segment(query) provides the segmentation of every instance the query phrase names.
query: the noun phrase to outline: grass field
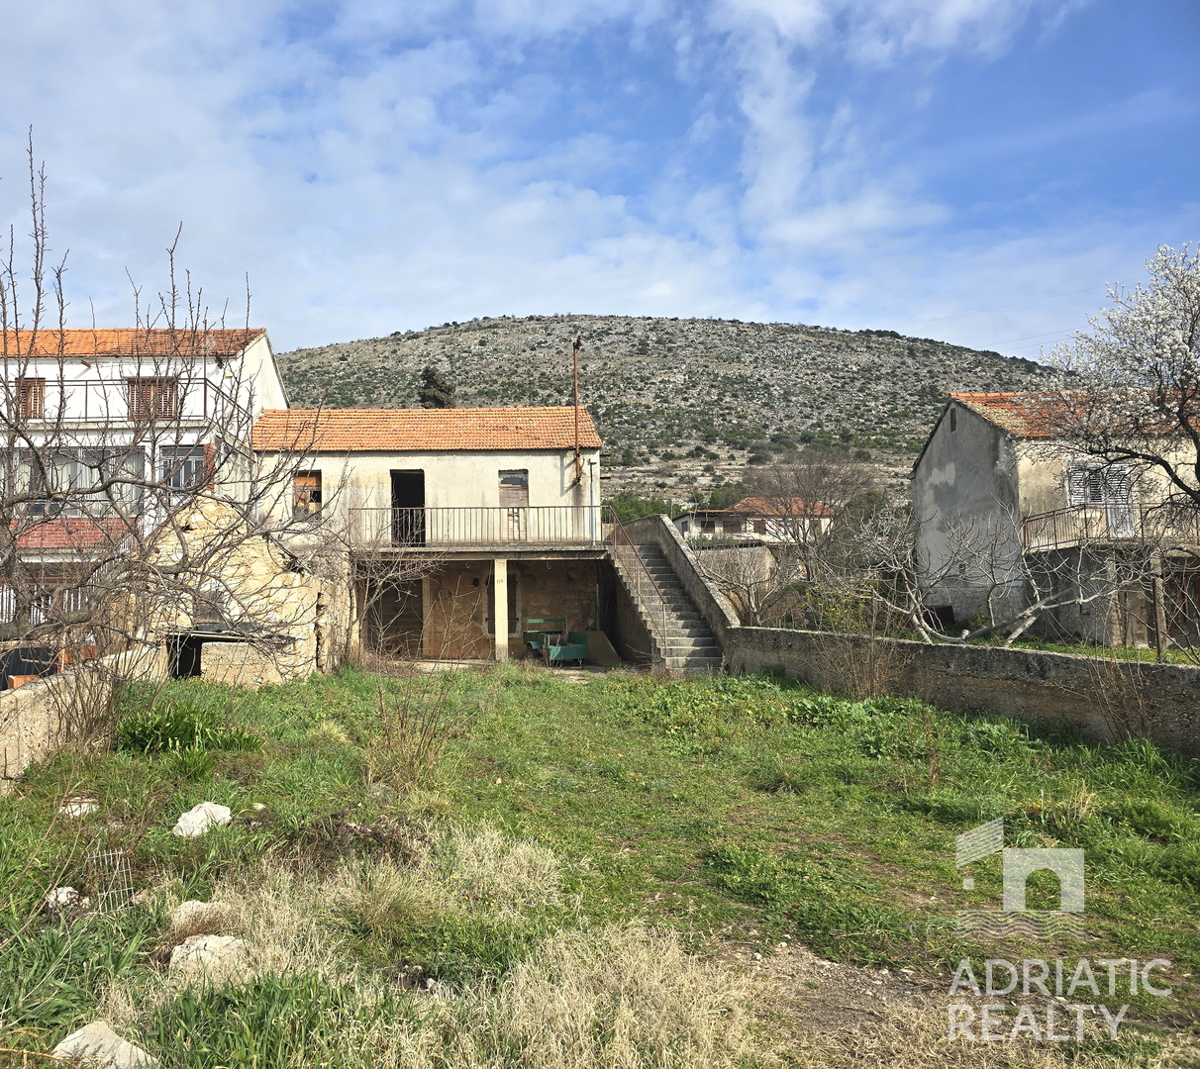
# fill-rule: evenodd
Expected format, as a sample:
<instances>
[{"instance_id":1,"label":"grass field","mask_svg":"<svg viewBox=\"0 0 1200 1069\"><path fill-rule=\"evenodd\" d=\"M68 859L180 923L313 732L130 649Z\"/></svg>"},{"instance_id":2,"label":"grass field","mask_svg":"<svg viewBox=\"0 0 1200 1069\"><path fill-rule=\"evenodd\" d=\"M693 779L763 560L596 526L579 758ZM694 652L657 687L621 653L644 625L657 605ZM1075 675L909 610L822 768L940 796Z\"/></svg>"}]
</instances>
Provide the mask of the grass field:
<instances>
[{"instance_id":1,"label":"grass field","mask_svg":"<svg viewBox=\"0 0 1200 1069\"><path fill-rule=\"evenodd\" d=\"M1064 727L1033 731L1013 722L950 715L904 699L845 702L766 676L667 680L619 673L581 678L509 667L384 679L356 671L249 694L191 683L129 694L116 752L64 753L29 774L0 805L0 1047L46 1051L73 1028L101 1014L172 1067L323 1065L533 1066L858 1065L872 1047L853 1035L813 1039L730 964L723 948L738 945L769 960L781 943L803 944L827 959L910 976L941 999L940 1018L886 1021L872 1041L896 1045L883 1059L895 1065L1193 1065L1200 1003L1200 766L1144 741L1088 744ZM1118 1041L1024 1046L946 1043L945 994L960 959L1169 958L1172 997L1120 996L1132 1009ZM1086 942L966 944L954 935L954 911L1000 907L1000 859L955 868L954 836L996 816L1005 818L1006 846L1082 846L1087 858ZM183 982L166 970L168 906L208 897L231 904L225 929L249 941L256 962L245 974ZM100 845L127 850L142 902L110 915L46 924L38 905L48 887L99 888L85 856ZM228 805L238 816L230 826L187 841L169 833L178 814L205 799ZM1057 886L1047 872L1030 878L1029 909L1056 908ZM63 798L87 795L99 808L84 818L58 815Z\"/></svg>"}]
</instances>

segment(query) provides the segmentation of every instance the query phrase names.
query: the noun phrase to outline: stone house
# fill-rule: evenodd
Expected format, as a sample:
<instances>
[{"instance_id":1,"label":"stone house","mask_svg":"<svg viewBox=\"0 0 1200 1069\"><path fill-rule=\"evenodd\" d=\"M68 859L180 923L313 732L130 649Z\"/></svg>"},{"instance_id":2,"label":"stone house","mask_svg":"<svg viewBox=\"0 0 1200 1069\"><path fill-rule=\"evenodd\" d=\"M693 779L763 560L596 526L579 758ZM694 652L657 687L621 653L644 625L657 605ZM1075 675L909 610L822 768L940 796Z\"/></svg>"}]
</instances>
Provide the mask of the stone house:
<instances>
[{"instance_id":1,"label":"stone house","mask_svg":"<svg viewBox=\"0 0 1200 1069\"><path fill-rule=\"evenodd\" d=\"M1195 630L1197 573L1192 552L1200 543L1195 513L1172 505L1166 481L1158 474L1075 454L1055 437L1052 394L1028 393L952 393L911 472L918 569L928 610L945 624L960 624L982 617L1009 617L1048 593L1055 607L1043 615L1034 633L1108 645L1142 644Z\"/></svg>"}]
</instances>

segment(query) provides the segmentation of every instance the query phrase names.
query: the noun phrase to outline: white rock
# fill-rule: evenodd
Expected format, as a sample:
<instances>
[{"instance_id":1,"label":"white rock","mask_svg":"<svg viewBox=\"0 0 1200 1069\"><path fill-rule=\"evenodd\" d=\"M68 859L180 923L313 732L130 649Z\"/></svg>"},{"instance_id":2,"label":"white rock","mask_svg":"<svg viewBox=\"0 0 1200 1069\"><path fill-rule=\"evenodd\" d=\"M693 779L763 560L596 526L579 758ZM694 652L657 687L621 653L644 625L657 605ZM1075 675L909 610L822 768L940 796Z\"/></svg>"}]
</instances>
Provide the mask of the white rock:
<instances>
[{"instance_id":1,"label":"white rock","mask_svg":"<svg viewBox=\"0 0 1200 1069\"><path fill-rule=\"evenodd\" d=\"M190 900L179 904L170 911L169 920L171 927L179 929L201 926L219 926L227 917L229 910L225 904Z\"/></svg>"},{"instance_id":2,"label":"white rock","mask_svg":"<svg viewBox=\"0 0 1200 1069\"><path fill-rule=\"evenodd\" d=\"M78 892L75 888L68 886L62 886L50 890L44 897L44 904L47 911L51 913L60 913L75 910L85 910L90 907L90 899Z\"/></svg>"},{"instance_id":3,"label":"white rock","mask_svg":"<svg viewBox=\"0 0 1200 1069\"><path fill-rule=\"evenodd\" d=\"M189 937L173 949L169 965L169 971L176 974L203 971L212 976L227 976L238 971L246 962L248 955L245 941L234 937L217 935L195 935Z\"/></svg>"},{"instance_id":4,"label":"white rock","mask_svg":"<svg viewBox=\"0 0 1200 1069\"><path fill-rule=\"evenodd\" d=\"M100 808L95 800L84 798L72 798L64 801L60 808L59 812L68 817L78 817L88 815Z\"/></svg>"},{"instance_id":5,"label":"white rock","mask_svg":"<svg viewBox=\"0 0 1200 1069\"><path fill-rule=\"evenodd\" d=\"M62 1040L52 1051L52 1056L61 1060L72 1060L91 1066L98 1066L107 1069L148 1069L158 1065L157 1061L140 1048L116 1035L105 1021L98 1021L90 1023Z\"/></svg>"},{"instance_id":6,"label":"white rock","mask_svg":"<svg viewBox=\"0 0 1200 1069\"><path fill-rule=\"evenodd\" d=\"M202 802L180 816L178 821L172 830L174 835L184 837L194 837L202 835L212 828L229 824L232 818L231 811L228 807L213 802Z\"/></svg>"}]
</instances>

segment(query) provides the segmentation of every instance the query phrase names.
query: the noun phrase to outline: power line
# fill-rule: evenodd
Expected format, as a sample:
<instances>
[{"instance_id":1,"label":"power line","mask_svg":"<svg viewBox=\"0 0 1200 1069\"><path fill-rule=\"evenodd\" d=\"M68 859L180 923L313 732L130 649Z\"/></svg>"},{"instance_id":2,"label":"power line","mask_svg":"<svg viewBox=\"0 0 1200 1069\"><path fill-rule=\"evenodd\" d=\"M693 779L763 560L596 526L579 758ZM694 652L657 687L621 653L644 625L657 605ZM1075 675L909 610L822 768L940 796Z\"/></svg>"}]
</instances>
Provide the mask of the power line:
<instances>
[{"instance_id":1,"label":"power line","mask_svg":"<svg viewBox=\"0 0 1200 1069\"><path fill-rule=\"evenodd\" d=\"M1016 342L1031 339L1041 338L1068 332L1074 331L1078 328L1062 328L1062 329L1024 337L993 343L998 346L1007 345Z\"/></svg>"},{"instance_id":2,"label":"power line","mask_svg":"<svg viewBox=\"0 0 1200 1069\"><path fill-rule=\"evenodd\" d=\"M1046 300L1059 298L1093 291L1104 284L1094 284L1088 287L1074 291L1046 296L984 309L971 311L919 322L909 325L910 329L914 327L919 327L934 323L981 314L994 311L1021 306Z\"/></svg>"}]
</instances>

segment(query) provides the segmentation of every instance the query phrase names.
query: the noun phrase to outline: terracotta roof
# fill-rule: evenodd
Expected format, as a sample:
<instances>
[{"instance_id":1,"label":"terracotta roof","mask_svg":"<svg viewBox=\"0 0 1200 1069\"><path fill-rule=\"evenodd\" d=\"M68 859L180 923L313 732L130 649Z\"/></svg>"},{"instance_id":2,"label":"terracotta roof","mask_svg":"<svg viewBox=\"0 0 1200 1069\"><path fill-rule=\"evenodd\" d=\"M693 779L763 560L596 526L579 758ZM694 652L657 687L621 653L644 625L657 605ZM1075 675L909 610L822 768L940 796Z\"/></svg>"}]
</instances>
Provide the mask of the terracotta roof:
<instances>
[{"instance_id":1,"label":"terracotta roof","mask_svg":"<svg viewBox=\"0 0 1200 1069\"><path fill-rule=\"evenodd\" d=\"M1018 438L1048 438L1053 436L1067 414L1062 394L1054 394L1037 391L1020 392L968 393L950 393L950 398L986 420Z\"/></svg>"},{"instance_id":2,"label":"terracotta roof","mask_svg":"<svg viewBox=\"0 0 1200 1069\"><path fill-rule=\"evenodd\" d=\"M575 442L574 407L556 407L448 409L297 409L265 411L253 430L253 449L265 452L285 450L347 452L533 450L573 449ZM579 445L590 450L603 446L586 408L579 408Z\"/></svg>"},{"instance_id":3,"label":"terracotta roof","mask_svg":"<svg viewBox=\"0 0 1200 1069\"><path fill-rule=\"evenodd\" d=\"M26 530L18 534L17 543L21 548L36 549L66 549L79 550L104 546L116 547L132 534L134 520L121 518L103 519L84 517L55 517L33 524Z\"/></svg>"},{"instance_id":4,"label":"terracotta roof","mask_svg":"<svg viewBox=\"0 0 1200 1069\"><path fill-rule=\"evenodd\" d=\"M64 331L43 329L32 335L28 332L0 332L0 354L12 357L32 356L55 357L61 353L66 356L170 356L233 355L266 332L263 328L246 329L194 330L144 329L70 329Z\"/></svg>"},{"instance_id":5,"label":"terracotta roof","mask_svg":"<svg viewBox=\"0 0 1200 1069\"><path fill-rule=\"evenodd\" d=\"M821 503L810 504L799 498L781 498L747 497L724 509L716 510L696 510L699 515L789 516L831 516L832 512L829 507Z\"/></svg>"}]
</instances>

